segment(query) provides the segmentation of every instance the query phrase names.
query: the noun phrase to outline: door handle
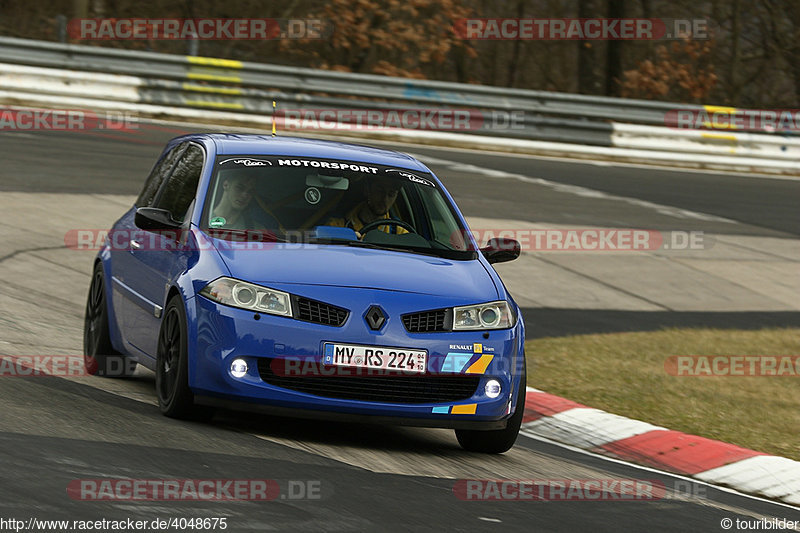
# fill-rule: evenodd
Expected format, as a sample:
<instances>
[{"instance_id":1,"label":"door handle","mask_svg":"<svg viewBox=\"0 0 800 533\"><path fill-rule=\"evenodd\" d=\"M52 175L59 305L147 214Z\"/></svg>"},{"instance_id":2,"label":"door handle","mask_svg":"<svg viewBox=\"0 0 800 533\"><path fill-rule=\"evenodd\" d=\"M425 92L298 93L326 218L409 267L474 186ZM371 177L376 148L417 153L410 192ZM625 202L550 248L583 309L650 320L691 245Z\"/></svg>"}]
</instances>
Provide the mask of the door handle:
<instances>
[{"instance_id":1,"label":"door handle","mask_svg":"<svg viewBox=\"0 0 800 533\"><path fill-rule=\"evenodd\" d=\"M131 249L136 250L140 249L142 245L138 241L134 240L130 240L130 245Z\"/></svg>"}]
</instances>

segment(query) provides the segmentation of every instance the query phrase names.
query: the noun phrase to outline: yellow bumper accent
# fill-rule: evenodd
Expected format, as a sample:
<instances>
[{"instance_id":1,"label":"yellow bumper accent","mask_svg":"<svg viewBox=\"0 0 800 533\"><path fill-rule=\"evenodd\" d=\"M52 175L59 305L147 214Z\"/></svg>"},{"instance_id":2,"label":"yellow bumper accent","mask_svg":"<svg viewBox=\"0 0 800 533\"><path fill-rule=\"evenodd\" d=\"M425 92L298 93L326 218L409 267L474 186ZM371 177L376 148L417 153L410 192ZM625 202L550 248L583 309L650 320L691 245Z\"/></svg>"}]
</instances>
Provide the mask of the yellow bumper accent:
<instances>
[{"instance_id":1,"label":"yellow bumper accent","mask_svg":"<svg viewBox=\"0 0 800 533\"><path fill-rule=\"evenodd\" d=\"M452 407L451 414L475 414L476 412L477 404L465 404L463 405L455 405Z\"/></svg>"}]
</instances>

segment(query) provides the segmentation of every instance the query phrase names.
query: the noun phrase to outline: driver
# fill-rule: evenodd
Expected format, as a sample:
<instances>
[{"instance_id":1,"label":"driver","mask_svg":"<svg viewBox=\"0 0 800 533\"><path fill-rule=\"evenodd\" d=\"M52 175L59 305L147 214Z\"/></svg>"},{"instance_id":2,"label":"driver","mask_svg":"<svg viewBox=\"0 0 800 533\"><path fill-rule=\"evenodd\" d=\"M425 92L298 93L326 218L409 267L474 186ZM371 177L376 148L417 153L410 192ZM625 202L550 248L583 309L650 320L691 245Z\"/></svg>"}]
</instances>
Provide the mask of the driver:
<instances>
[{"instance_id":1,"label":"driver","mask_svg":"<svg viewBox=\"0 0 800 533\"><path fill-rule=\"evenodd\" d=\"M376 220L385 219L390 219L389 211L396 201L401 185L396 180L381 178L376 178L366 181L366 198L347 213L344 218L330 218L326 225L352 228L360 236L361 229L367 224ZM394 234L405 234L409 231L392 223L376 227L381 231Z\"/></svg>"},{"instance_id":2,"label":"driver","mask_svg":"<svg viewBox=\"0 0 800 533\"><path fill-rule=\"evenodd\" d=\"M209 222L209 228L216 229L267 230L274 232L282 232L282 227L276 218L270 213L262 209L253 201L256 178L253 174L236 172L222 177L222 195L218 203L212 210Z\"/></svg>"}]
</instances>

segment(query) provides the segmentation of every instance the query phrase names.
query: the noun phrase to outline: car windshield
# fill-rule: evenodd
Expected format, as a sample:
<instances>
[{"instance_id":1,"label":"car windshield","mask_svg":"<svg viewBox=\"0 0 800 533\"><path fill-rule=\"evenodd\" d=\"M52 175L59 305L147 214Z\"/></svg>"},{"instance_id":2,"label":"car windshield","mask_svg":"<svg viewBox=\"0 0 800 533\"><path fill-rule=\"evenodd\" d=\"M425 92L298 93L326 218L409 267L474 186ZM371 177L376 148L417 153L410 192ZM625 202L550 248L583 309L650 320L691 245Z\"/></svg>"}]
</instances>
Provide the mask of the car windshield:
<instances>
[{"instance_id":1,"label":"car windshield","mask_svg":"<svg viewBox=\"0 0 800 533\"><path fill-rule=\"evenodd\" d=\"M455 259L473 259L476 255L470 244L466 230L458 220L450 203L430 174L422 172L362 162L290 156L227 155L217 158L200 227L217 235L251 232L279 241L383 248L435 255Z\"/></svg>"}]
</instances>

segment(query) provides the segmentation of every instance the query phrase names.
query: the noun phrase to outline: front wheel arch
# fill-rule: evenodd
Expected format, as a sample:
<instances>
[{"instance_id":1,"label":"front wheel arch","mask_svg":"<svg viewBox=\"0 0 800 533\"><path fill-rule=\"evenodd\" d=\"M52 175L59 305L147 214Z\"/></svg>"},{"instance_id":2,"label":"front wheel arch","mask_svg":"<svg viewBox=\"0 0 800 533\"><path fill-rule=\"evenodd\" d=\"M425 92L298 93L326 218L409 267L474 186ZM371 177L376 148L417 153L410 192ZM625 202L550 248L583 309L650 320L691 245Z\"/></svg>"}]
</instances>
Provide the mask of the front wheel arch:
<instances>
[{"instance_id":1,"label":"front wheel arch","mask_svg":"<svg viewBox=\"0 0 800 533\"><path fill-rule=\"evenodd\" d=\"M161 413L169 417L181 419L206 420L213 416L213 409L195 405L193 393L189 385L189 375L188 324L185 301L180 293L176 292L168 301L162 316L161 327L159 328L156 359L156 393Z\"/></svg>"}]
</instances>

